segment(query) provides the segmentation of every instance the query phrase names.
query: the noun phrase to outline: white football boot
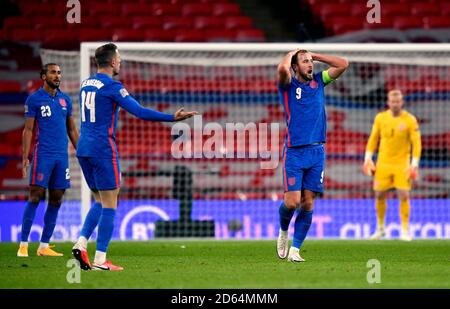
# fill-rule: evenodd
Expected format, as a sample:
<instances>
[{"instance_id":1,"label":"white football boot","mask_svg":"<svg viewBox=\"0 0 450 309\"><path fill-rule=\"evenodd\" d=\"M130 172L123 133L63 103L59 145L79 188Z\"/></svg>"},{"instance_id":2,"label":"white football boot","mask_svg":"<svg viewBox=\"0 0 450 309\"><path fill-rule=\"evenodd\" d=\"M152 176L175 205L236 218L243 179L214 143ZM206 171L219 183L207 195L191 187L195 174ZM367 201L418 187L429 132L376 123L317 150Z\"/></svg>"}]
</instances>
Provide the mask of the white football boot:
<instances>
[{"instance_id":1,"label":"white football boot","mask_svg":"<svg viewBox=\"0 0 450 309\"><path fill-rule=\"evenodd\" d=\"M383 238L384 236L385 238L385 233L384 229L382 229L378 228L374 234L372 235L370 239L373 240L379 240Z\"/></svg>"},{"instance_id":2,"label":"white football boot","mask_svg":"<svg viewBox=\"0 0 450 309\"><path fill-rule=\"evenodd\" d=\"M278 256L280 259L284 259L287 257L288 253L288 241L289 243L288 235L288 231L283 231L280 228L279 232L279 235L277 241L277 252Z\"/></svg>"},{"instance_id":3,"label":"white football boot","mask_svg":"<svg viewBox=\"0 0 450 309\"><path fill-rule=\"evenodd\" d=\"M305 262L305 259L302 258L299 253L299 249L295 248L291 246L289 251L288 260L288 261L293 262Z\"/></svg>"}]
</instances>

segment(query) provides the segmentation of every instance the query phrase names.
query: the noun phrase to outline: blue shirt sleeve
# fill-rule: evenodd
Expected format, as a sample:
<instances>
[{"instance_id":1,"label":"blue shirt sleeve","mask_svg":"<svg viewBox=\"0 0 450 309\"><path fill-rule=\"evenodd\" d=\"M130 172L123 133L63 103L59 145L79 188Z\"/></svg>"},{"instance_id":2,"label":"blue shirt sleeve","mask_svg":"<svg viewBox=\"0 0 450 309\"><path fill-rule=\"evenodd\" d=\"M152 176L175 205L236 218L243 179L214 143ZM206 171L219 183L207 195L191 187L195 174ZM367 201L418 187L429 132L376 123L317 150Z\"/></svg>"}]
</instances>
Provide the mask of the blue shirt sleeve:
<instances>
[{"instance_id":1,"label":"blue shirt sleeve","mask_svg":"<svg viewBox=\"0 0 450 309\"><path fill-rule=\"evenodd\" d=\"M37 112L37 107L35 103L33 96L28 96L28 97L25 103L25 117L35 118L38 111Z\"/></svg>"},{"instance_id":2,"label":"blue shirt sleeve","mask_svg":"<svg viewBox=\"0 0 450 309\"><path fill-rule=\"evenodd\" d=\"M112 91L113 98L118 104L121 107L138 118L145 120L152 121L157 121L170 122L174 121L174 115L170 114L163 113L152 109L143 107L133 98L129 94L125 88L119 83L114 85Z\"/></svg>"}]
</instances>

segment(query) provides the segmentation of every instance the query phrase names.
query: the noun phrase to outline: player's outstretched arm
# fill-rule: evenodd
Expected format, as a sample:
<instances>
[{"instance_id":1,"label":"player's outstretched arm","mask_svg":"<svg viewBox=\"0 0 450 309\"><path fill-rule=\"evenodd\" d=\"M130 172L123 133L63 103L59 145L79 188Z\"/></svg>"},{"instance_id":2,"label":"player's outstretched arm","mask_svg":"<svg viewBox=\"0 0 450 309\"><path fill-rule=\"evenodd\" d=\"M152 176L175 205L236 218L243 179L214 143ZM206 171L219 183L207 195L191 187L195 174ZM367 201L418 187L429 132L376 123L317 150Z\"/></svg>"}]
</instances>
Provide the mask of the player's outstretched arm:
<instances>
[{"instance_id":1,"label":"player's outstretched arm","mask_svg":"<svg viewBox=\"0 0 450 309\"><path fill-rule=\"evenodd\" d=\"M118 101L119 105L127 111L137 117L143 120L152 121L158 121L167 122L180 121L194 116L198 112L186 112L182 109L178 110L175 114L166 114L150 108L146 108L142 106L133 98L129 94L124 97L122 96Z\"/></svg>"},{"instance_id":2,"label":"player's outstretched arm","mask_svg":"<svg viewBox=\"0 0 450 309\"><path fill-rule=\"evenodd\" d=\"M67 118L66 125L67 129L67 133L70 140L75 149L77 148L77 145L79 137L79 133L77 129L74 121L72 116L68 117Z\"/></svg>"},{"instance_id":3,"label":"player's outstretched arm","mask_svg":"<svg viewBox=\"0 0 450 309\"><path fill-rule=\"evenodd\" d=\"M283 86L289 85L291 81L291 74L290 70L291 64L291 60L297 51L298 50L294 50L286 54L286 55L281 61L278 66L277 70L278 76L278 82Z\"/></svg>"},{"instance_id":4,"label":"player's outstretched arm","mask_svg":"<svg viewBox=\"0 0 450 309\"><path fill-rule=\"evenodd\" d=\"M177 110L174 115L174 121L180 121L193 117L193 116L198 114L198 112L194 111L186 112L185 113L184 108L181 108Z\"/></svg>"},{"instance_id":5,"label":"player's outstretched arm","mask_svg":"<svg viewBox=\"0 0 450 309\"><path fill-rule=\"evenodd\" d=\"M25 125L22 136L22 177L26 179L27 173L27 169L30 163L28 157L31 145L31 142L32 138L35 119L36 118L26 118L25 123Z\"/></svg>"},{"instance_id":6,"label":"player's outstretched arm","mask_svg":"<svg viewBox=\"0 0 450 309\"><path fill-rule=\"evenodd\" d=\"M311 53L313 60L322 62L327 64L331 67L327 70L329 75L332 79L337 79L347 68L349 66L349 62L344 58L336 56L315 53Z\"/></svg>"}]
</instances>

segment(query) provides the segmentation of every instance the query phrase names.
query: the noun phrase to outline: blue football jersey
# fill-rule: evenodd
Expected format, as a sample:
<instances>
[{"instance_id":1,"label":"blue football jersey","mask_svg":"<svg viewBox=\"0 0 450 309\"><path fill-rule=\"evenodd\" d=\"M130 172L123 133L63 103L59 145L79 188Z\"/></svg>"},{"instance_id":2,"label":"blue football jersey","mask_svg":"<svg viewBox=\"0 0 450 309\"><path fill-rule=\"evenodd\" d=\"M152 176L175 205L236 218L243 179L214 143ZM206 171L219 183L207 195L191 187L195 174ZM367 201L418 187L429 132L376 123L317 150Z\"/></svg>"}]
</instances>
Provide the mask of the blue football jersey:
<instances>
[{"instance_id":1,"label":"blue football jersey","mask_svg":"<svg viewBox=\"0 0 450 309\"><path fill-rule=\"evenodd\" d=\"M278 84L278 89L281 97L281 101L284 107L286 119L287 128L285 144L288 147L295 147L326 142L326 122L325 99L324 89L325 85L323 80L322 71L313 75L313 80L306 83L302 83L293 76L290 84L283 87L281 84Z\"/></svg>"},{"instance_id":2,"label":"blue football jersey","mask_svg":"<svg viewBox=\"0 0 450 309\"><path fill-rule=\"evenodd\" d=\"M121 82L115 80L108 75L102 73L98 73L93 76L83 81L81 85L79 98L81 122L80 129L80 135L77 148L77 157L118 158L118 152L116 144L116 137L115 133L117 125L120 107L124 107L123 108L137 117L145 120L158 121L174 121L174 115L157 112L151 109L142 107L137 101L132 98L123 86Z\"/></svg>"},{"instance_id":3,"label":"blue football jersey","mask_svg":"<svg viewBox=\"0 0 450 309\"><path fill-rule=\"evenodd\" d=\"M66 123L68 118L72 113L72 102L69 96L65 94L58 89L53 97L41 87L40 89L29 96L25 103L25 117L35 118L35 141L33 153L34 156L68 156L68 140Z\"/></svg>"}]
</instances>

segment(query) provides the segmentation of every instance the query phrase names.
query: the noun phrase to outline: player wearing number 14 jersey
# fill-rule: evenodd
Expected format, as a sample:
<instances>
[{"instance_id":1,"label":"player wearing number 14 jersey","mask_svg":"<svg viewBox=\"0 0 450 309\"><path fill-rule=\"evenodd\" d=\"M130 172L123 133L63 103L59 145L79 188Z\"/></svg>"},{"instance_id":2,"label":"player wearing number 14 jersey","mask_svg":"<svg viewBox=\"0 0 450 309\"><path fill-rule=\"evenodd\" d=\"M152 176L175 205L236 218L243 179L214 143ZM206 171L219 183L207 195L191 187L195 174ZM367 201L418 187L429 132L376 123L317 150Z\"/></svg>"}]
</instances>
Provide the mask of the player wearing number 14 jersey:
<instances>
[{"instance_id":1,"label":"player wearing number 14 jersey","mask_svg":"<svg viewBox=\"0 0 450 309\"><path fill-rule=\"evenodd\" d=\"M120 186L120 166L115 134L119 113L121 107L138 118L149 121L162 121L169 122L183 120L193 116L197 112L186 112L180 109L173 114L167 114L143 107L130 95L121 83L111 78L119 73L121 60L119 52L116 45L110 43L96 48L95 57L98 69L96 74L82 82L80 92L80 112L81 116L80 137L77 150L77 156L85 178L88 185L93 192L96 203L91 208L87 215L79 238L72 251L75 257L80 263L80 267L85 270L93 269L98 270L123 270L120 266L114 265L106 259L106 253L113 231L115 214L117 206L117 199ZM97 246L93 265L91 266L87 252L87 241L98 224Z\"/></svg>"}]
</instances>

